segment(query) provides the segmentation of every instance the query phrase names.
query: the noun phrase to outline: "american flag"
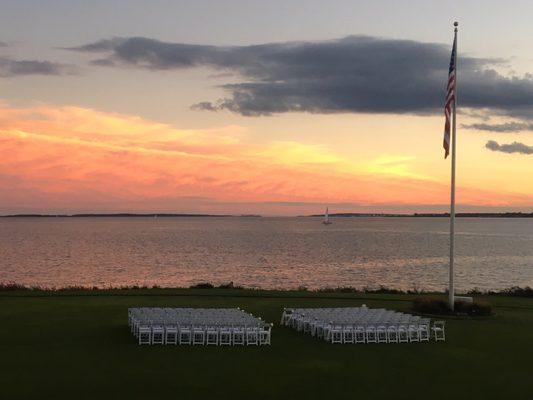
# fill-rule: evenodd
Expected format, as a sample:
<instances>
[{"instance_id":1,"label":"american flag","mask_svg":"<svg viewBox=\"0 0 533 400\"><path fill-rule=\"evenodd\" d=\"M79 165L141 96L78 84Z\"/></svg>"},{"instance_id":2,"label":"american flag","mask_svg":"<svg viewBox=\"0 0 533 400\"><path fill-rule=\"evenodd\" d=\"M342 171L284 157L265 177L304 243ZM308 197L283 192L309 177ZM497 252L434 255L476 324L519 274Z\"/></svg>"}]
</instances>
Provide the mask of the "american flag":
<instances>
[{"instance_id":1,"label":"american flag","mask_svg":"<svg viewBox=\"0 0 533 400\"><path fill-rule=\"evenodd\" d=\"M445 124L443 145L445 152L445 158L449 155L450 141L450 126L452 107L455 101L456 68L456 39L455 37L452 50L450 63L446 97L444 110L445 116Z\"/></svg>"}]
</instances>

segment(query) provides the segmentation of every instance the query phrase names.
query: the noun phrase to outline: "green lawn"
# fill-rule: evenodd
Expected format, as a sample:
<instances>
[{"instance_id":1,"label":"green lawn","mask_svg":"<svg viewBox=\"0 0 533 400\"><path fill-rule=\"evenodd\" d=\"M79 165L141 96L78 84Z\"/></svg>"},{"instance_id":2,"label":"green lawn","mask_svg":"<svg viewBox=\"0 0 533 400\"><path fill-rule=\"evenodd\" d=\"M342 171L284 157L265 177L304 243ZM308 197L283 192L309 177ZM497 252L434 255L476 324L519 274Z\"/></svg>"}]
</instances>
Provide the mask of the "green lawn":
<instances>
[{"instance_id":1,"label":"green lawn","mask_svg":"<svg viewBox=\"0 0 533 400\"><path fill-rule=\"evenodd\" d=\"M36 292L0 292L0 399L86 399L193 399L346 399L533 399L533 299L497 297L487 298L495 307L497 316L485 319L449 319L447 323L447 341L427 344L332 345L278 325L282 307L355 306L365 303L371 307L408 310L412 296L391 295L320 294L301 292L267 292L212 289L208 290L158 290L42 293ZM138 346L127 327L127 309L131 306L155 306L240 307L275 324L271 346L247 347Z\"/></svg>"}]
</instances>

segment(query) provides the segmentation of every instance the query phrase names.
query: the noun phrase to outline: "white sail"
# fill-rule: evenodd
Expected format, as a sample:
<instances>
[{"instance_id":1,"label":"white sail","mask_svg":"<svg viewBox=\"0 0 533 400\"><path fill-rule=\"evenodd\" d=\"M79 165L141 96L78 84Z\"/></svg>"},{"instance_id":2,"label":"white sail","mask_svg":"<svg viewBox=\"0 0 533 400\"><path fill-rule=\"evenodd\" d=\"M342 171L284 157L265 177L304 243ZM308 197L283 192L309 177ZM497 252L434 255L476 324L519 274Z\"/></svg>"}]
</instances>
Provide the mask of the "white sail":
<instances>
[{"instance_id":1,"label":"white sail","mask_svg":"<svg viewBox=\"0 0 533 400\"><path fill-rule=\"evenodd\" d=\"M327 207L325 212L323 224L328 225L332 223L331 221L330 223L329 216L329 208Z\"/></svg>"}]
</instances>

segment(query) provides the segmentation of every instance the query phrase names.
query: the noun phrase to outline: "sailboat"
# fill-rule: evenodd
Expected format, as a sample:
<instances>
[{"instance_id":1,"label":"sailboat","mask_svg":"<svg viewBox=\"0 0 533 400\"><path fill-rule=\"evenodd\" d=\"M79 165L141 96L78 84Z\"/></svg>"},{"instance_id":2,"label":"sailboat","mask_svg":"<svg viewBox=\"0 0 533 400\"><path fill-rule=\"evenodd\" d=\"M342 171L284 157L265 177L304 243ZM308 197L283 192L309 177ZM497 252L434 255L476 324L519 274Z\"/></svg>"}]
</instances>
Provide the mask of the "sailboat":
<instances>
[{"instance_id":1,"label":"sailboat","mask_svg":"<svg viewBox=\"0 0 533 400\"><path fill-rule=\"evenodd\" d=\"M325 225L329 225L333 223L329 220L329 210L327 207L325 212L323 224Z\"/></svg>"}]
</instances>

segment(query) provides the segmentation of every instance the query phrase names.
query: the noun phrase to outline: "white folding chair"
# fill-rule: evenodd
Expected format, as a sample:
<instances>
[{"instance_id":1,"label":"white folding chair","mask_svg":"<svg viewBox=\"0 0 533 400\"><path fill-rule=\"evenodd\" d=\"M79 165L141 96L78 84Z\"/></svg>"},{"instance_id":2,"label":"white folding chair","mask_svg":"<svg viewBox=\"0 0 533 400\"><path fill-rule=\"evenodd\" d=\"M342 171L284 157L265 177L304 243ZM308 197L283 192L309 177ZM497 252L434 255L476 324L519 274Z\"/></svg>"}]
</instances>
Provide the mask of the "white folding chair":
<instances>
[{"instance_id":1,"label":"white folding chair","mask_svg":"<svg viewBox=\"0 0 533 400\"><path fill-rule=\"evenodd\" d=\"M206 329L206 345L218 345L219 343L219 332L218 328L211 326Z\"/></svg>"},{"instance_id":2,"label":"white folding chair","mask_svg":"<svg viewBox=\"0 0 533 400\"><path fill-rule=\"evenodd\" d=\"M408 343L409 341L409 336L408 327L405 325L399 325L398 328L398 342L401 343Z\"/></svg>"},{"instance_id":3,"label":"white folding chair","mask_svg":"<svg viewBox=\"0 0 533 400\"><path fill-rule=\"evenodd\" d=\"M342 345L343 339L343 330L342 326L338 325L334 325L336 326L333 326L330 333L331 339L331 343L341 343Z\"/></svg>"},{"instance_id":4,"label":"white folding chair","mask_svg":"<svg viewBox=\"0 0 533 400\"><path fill-rule=\"evenodd\" d=\"M184 344L189 345L192 343L192 332L191 327L187 326L180 326L179 331L179 343L180 345Z\"/></svg>"},{"instance_id":5,"label":"white folding chair","mask_svg":"<svg viewBox=\"0 0 533 400\"><path fill-rule=\"evenodd\" d=\"M245 343L245 332L243 327L234 327L232 331L232 341L233 345L244 345Z\"/></svg>"},{"instance_id":6,"label":"white folding chair","mask_svg":"<svg viewBox=\"0 0 533 400\"><path fill-rule=\"evenodd\" d=\"M387 328L387 339L389 343L398 343L398 332L396 326L392 325Z\"/></svg>"},{"instance_id":7,"label":"white folding chair","mask_svg":"<svg viewBox=\"0 0 533 400\"><path fill-rule=\"evenodd\" d=\"M164 343L167 344L172 344L176 345L178 340L178 330L176 325L165 325L165 336Z\"/></svg>"},{"instance_id":8,"label":"white folding chair","mask_svg":"<svg viewBox=\"0 0 533 400\"><path fill-rule=\"evenodd\" d=\"M366 341L366 331L364 326L357 326L355 329L354 335L355 341L356 344L365 343Z\"/></svg>"},{"instance_id":9,"label":"white folding chair","mask_svg":"<svg viewBox=\"0 0 533 400\"><path fill-rule=\"evenodd\" d=\"M431 329L433 330L434 336L435 341L445 341L445 321L435 321Z\"/></svg>"},{"instance_id":10,"label":"white folding chair","mask_svg":"<svg viewBox=\"0 0 533 400\"><path fill-rule=\"evenodd\" d=\"M247 327L246 330L246 344L249 345L259 345L259 331L257 327Z\"/></svg>"},{"instance_id":11,"label":"white folding chair","mask_svg":"<svg viewBox=\"0 0 533 400\"><path fill-rule=\"evenodd\" d=\"M386 343L388 342L387 337L387 327L383 325L379 325L376 329L376 333L377 343Z\"/></svg>"},{"instance_id":12,"label":"white folding chair","mask_svg":"<svg viewBox=\"0 0 533 400\"><path fill-rule=\"evenodd\" d=\"M260 328L259 333L259 343L262 345L270 345L271 343L271 331L272 325L265 325Z\"/></svg>"},{"instance_id":13,"label":"white folding chair","mask_svg":"<svg viewBox=\"0 0 533 400\"><path fill-rule=\"evenodd\" d=\"M164 326L160 325L153 325L152 328L152 337L151 344L153 345L160 344L164 344Z\"/></svg>"},{"instance_id":14,"label":"white folding chair","mask_svg":"<svg viewBox=\"0 0 533 400\"><path fill-rule=\"evenodd\" d=\"M204 345L205 343L205 331L204 327L198 326L194 326L192 332L192 344L195 345Z\"/></svg>"},{"instance_id":15,"label":"white folding chair","mask_svg":"<svg viewBox=\"0 0 533 400\"><path fill-rule=\"evenodd\" d=\"M150 326L146 325L140 325L138 328L138 341L139 345L141 345L145 344L150 345L151 343L152 331Z\"/></svg>"},{"instance_id":16,"label":"white folding chair","mask_svg":"<svg viewBox=\"0 0 533 400\"><path fill-rule=\"evenodd\" d=\"M420 340L420 333L418 324L410 324L408 328L409 336L409 341L412 342L419 342Z\"/></svg>"},{"instance_id":17,"label":"white folding chair","mask_svg":"<svg viewBox=\"0 0 533 400\"><path fill-rule=\"evenodd\" d=\"M322 326L321 331L322 332L319 336L319 334L317 331L317 335L319 338L323 338L325 341L330 342L331 342L331 335L333 327L331 324L327 323L326 323Z\"/></svg>"},{"instance_id":18,"label":"white folding chair","mask_svg":"<svg viewBox=\"0 0 533 400\"><path fill-rule=\"evenodd\" d=\"M349 325L345 326L344 326L342 334L343 334L342 343L354 343L354 333L353 326Z\"/></svg>"},{"instance_id":19,"label":"white folding chair","mask_svg":"<svg viewBox=\"0 0 533 400\"><path fill-rule=\"evenodd\" d=\"M282 315L280 323L282 326L286 326L290 324L289 323L291 317L292 311L290 311L286 309L284 309Z\"/></svg>"},{"instance_id":20,"label":"white folding chair","mask_svg":"<svg viewBox=\"0 0 533 400\"><path fill-rule=\"evenodd\" d=\"M365 331L366 335L366 343L377 343L377 339L376 330L374 326L368 325L370 326L367 326Z\"/></svg>"},{"instance_id":21,"label":"white folding chair","mask_svg":"<svg viewBox=\"0 0 533 400\"><path fill-rule=\"evenodd\" d=\"M232 332L230 328L228 327L221 327L219 331L219 343L221 346L226 345L231 345L232 343Z\"/></svg>"},{"instance_id":22,"label":"white folding chair","mask_svg":"<svg viewBox=\"0 0 533 400\"><path fill-rule=\"evenodd\" d=\"M419 325L419 340L422 342L429 342L430 336L430 319L422 319Z\"/></svg>"}]
</instances>

